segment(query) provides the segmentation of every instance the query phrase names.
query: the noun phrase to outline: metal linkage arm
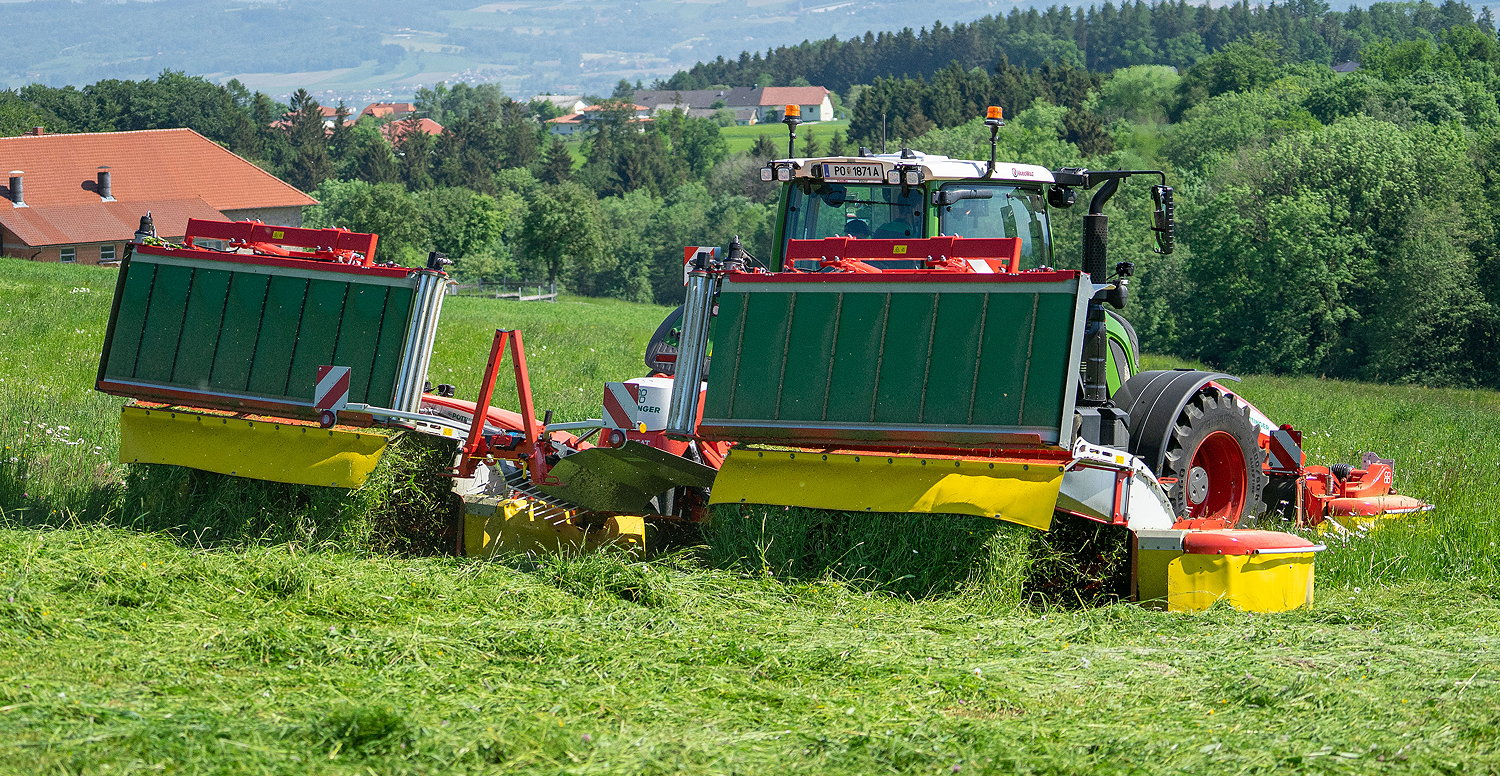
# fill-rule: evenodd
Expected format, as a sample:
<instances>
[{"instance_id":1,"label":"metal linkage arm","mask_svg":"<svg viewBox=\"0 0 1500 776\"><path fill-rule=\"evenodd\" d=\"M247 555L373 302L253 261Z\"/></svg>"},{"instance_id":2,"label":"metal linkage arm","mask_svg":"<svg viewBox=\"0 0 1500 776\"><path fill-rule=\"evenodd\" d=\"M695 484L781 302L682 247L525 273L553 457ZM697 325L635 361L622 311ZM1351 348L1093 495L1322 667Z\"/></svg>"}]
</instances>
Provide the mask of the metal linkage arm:
<instances>
[{"instance_id":1,"label":"metal linkage arm","mask_svg":"<svg viewBox=\"0 0 1500 776\"><path fill-rule=\"evenodd\" d=\"M490 452L490 445L483 432L502 361L507 350L511 353L522 421L523 442L511 449L515 455L528 461L531 481L540 484L544 480L548 469L542 437L545 428L536 416L521 332L517 330L497 330L487 363L468 436L462 451L459 473L463 476L471 476L477 468L481 459Z\"/></svg>"}]
</instances>

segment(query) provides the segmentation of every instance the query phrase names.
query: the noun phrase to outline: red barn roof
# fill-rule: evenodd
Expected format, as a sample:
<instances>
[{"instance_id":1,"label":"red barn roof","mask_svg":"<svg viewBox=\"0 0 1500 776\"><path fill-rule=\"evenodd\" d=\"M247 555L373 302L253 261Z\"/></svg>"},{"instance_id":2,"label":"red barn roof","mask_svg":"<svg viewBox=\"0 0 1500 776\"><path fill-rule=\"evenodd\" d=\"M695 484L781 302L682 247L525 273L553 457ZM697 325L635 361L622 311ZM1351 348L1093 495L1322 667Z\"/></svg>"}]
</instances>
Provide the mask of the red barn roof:
<instances>
[{"instance_id":1,"label":"red barn roof","mask_svg":"<svg viewBox=\"0 0 1500 776\"><path fill-rule=\"evenodd\" d=\"M189 128L101 133L29 135L0 139L0 181L8 180L7 170L21 171L26 207L15 207L7 185L0 203L0 224L31 246L123 240L134 232L140 216L150 209L163 236L180 236L188 218L222 218L221 211L260 208L296 207L317 204L312 198ZM114 202L102 201L96 183L101 166L109 169Z\"/></svg>"}]
</instances>

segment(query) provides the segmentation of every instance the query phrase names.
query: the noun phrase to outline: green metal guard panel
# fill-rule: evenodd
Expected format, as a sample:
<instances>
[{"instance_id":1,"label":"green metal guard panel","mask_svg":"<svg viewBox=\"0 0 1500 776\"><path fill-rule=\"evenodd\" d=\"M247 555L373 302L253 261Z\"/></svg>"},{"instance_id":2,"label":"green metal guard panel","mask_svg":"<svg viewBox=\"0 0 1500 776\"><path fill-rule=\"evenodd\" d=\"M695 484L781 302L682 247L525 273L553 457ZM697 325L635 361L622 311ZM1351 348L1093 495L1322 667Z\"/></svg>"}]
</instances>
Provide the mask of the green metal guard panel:
<instances>
[{"instance_id":1,"label":"green metal guard panel","mask_svg":"<svg viewBox=\"0 0 1500 776\"><path fill-rule=\"evenodd\" d=\"M1075 272L1049 272L989 279L972 275L924 275L919 279L831 280L824 274L724 281L719 297L712 342L713 359L700 430L705 437L753 442L838 446L905 445L994 449L1019 445L1069 445L1072 438L1072 415L1080 373L1082 332L1090 285Z\"/></svg>"},{"instance_id":2,"label":"green metal guard panel","mask_svg":"<svg viewBox=\"0 0 1500 776\"><path fill-rule=\"evenodd\" d=\"M352 367L349 402L391 407L413 309L417 281L412 278L301 269L164 256L138 251L125 263L101 363L99 387L112 393L225 408L304 407L312 403L317 367L326 363Z\"/></svg>"}]
</instances>

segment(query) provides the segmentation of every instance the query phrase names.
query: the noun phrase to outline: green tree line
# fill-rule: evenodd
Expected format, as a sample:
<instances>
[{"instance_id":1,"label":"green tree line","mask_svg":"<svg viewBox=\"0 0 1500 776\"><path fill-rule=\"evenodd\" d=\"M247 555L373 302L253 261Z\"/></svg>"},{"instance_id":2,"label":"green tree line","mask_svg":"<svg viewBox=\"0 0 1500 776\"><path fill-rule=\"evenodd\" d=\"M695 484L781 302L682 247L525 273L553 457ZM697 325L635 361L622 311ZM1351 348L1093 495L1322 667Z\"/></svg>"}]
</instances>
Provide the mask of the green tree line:
<instances>
[{"instance_id":1,"label":"green tree line","mask_svg":"<svg viewBox=\"0 0 1500 776\"><path fill-rule=\"evenodd\" d=\"M1206 55L1259 34L1275 38L1291 60L1330 63L1356 58L1368 43L1432 38L1450 27L1472 25L1476 18L1470 6L1456 0L1385 3L1333 13L1323 0L1300 0L1262 5L1243 0L1224 5L1194 4L1183 1L1106 3L1076 9L1065 6L1019 9L967 23L944 25L941 21L919 31L873 32L843 42L835 37L702 63L664 80L657 88L676 89L788 84L800 78L842 93L852 85L873 83L878 77L928 77L955 63L991 71L1004 60L1028 68L1050 63L1105 73L1132 65L1163 64L1184 68ZM1488 9L1481 12L1480 27L1494 28Z\"/></svg>"}]
</instances>

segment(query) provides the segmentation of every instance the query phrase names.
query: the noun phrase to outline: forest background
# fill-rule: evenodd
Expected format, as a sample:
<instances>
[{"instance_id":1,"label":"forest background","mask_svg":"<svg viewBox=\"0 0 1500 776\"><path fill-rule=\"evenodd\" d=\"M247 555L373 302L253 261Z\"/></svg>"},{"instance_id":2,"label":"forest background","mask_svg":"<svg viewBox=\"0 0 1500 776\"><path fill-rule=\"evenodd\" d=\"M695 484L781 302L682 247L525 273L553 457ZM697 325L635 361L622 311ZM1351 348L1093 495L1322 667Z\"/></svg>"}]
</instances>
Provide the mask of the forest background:
<instances>
[{"instance_id":1,"label":"forest background","mask_svg":"<svg viewBox=\"0 0 1500 776\"><path fill-rule=\"evenodd\" d=\"M1179 192L1180 250L1166 258L1149 253L1149 198L1128 190L1111 205L1114 259L1138 262L1130 316L1147 349L1237 371L1452 385L1500 383L1500 351L1490 346L1500 328L1500 104L1500 45L1491 13L1457 2L1382 3L1340 12L1314 0L1268 5L1197 6L1176 2L1015 11L966 23L821 40L699 64L652 85L659 88L817 84L833 89L848 130L812 125L799 130L798 154L852 153L858 145L901 147L970 158L988 156L987 135L977 119L990 104L1005 106L1010 122L1000 136L1001 159L1061 167L1164 169ZM435 249L455 258L460 278L551 280L576 293L673 304L680 296L682 245L724 244L737 235L757 254L768 250L775 196L756 168L787 151L784 136L765 134L746 152L730 153L720 121L667 114L640 131L624 107L609 108L583 140L568 144L546 132L549 104L511 100L495 85L442 84L417 92L418 113L444 124L442 135L382 130L370 118L326 132L318 102L301 90L286 105L238 84L168 70L152 80L103 80L81 88L32 85L0 93L0 133L14 136L36 125L61 133L189 126L314 195L308 223L378 232L387 255L413 264ZM1065 212L1054 217L1060 267L1077 264L1077 218ZM639 85L621 81L610 97L624 104Z\"/></svg>"}]
</instances>

